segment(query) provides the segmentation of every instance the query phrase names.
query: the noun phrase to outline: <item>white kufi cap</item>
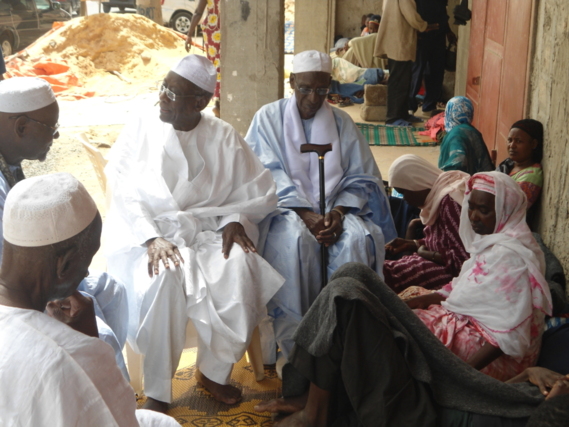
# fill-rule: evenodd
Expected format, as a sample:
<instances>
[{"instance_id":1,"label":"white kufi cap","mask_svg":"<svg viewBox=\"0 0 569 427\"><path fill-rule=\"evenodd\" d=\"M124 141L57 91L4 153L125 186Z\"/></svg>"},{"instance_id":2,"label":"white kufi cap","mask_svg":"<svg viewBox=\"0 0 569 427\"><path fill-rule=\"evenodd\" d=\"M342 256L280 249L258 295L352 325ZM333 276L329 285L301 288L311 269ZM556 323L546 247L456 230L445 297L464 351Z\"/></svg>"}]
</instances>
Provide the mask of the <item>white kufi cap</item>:
<instances>
[{"instance_id":1,"label":"white kufi cap","mask_svg":"<svg viewBox=\"0 0 569 427\"><path fill-rule=\"evenodd\" d=\"M25 113L41 109L57 101L56 100L54 93L49 83L44 80L37 77L14 77L0 82L0 112L9 113Z\"/></svg>"},{"instance_id":2,"label":"white kufi cap","mask_svg":"<svg viewBox=\"0 0 569 427\"><path fill-rule=\"evenodd\" d=\"M198 55L187 55L178 62L171 70L172 71L188 80L207 92L214 93L217 80L217 72L215 66L206 57Z\"/></svg>"},{"instance_id":3,"label":"white kufi cap","mask_svg":"<svg viewBox=\"0 0 569 427\"><path fill-rule=\"evenodd\" d=\"M60 242L75 236L85 229L94 219L97 213L97 206L85 188L75 177L68 173L57 173L24 179L15 185L8 194L4 207L3 224L4 239L13 245L25 247L35 247L44 246Z\"/></svg>"},{"instance_id":4,"label":"white kufi cap","mask_svg":"<svg viewBox=\"0 0 569 427\"><path fill-rule=\"evenodd\" d=\"M332 61L330 55L314 50L310 50L299 53L293 57L293 73L314 72L321 72L332 73Z\"/></svg>"}]
</instances>

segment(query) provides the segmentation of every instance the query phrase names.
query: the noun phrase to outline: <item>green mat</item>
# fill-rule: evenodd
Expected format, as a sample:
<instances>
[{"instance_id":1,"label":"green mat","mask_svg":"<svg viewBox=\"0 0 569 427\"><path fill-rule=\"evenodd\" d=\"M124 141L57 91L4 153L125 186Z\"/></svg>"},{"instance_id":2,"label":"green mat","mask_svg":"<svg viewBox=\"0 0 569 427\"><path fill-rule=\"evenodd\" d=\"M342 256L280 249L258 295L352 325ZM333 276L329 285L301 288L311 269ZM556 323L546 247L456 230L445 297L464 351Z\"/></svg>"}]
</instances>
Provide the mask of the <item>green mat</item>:
<instances>
[{"instance_id":1,"label":"green mat","mask_svg":"<svg viewBox=\"0 0 569 427\"><path fill-rule=\"evenodd\" d=\"M403 127L397 127L382 125L377 125L366 123L356 123L356 124L371 146L428 146L433 144L429 142L418 142L414 136L413 131L420 131L424 130L423 128Z\"/></svg>"}]
</instances>

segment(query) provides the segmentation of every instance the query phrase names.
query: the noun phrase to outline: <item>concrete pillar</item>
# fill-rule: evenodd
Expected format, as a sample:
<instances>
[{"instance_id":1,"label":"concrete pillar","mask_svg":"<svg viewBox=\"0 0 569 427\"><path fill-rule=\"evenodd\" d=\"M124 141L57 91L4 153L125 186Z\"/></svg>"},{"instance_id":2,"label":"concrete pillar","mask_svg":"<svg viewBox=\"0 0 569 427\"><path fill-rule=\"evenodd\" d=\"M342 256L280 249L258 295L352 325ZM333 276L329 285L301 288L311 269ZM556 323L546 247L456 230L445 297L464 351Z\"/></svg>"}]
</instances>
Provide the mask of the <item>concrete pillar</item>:
<instances>
[{"instance_id":1,"label":"concrete pillar","mask_svg":"<svg viewBox=\"0 0 569 427\"><path fill-rule=\"evenodd\" d=\"M137 0L136 5L137 13L142 15L152 20L158 24L162 26L164 23L162 15L161 4L161 0Z\"/></svg>"},{"instance_id":2,"label":"concrete pillar","mask_svg":"<svg viewBox=\"0 0 569 427\"><path fill-rule=\"evenodd\" d=\"M220 13L222 38L221 43L221 118L231 124L241 135L245 135L254 115L260 107L283 97L284 79L284 0L259 0L255 1L239 0L222 0Z\"/></svg>"},{"instance_id":3,"label":"concrete pillar","mask_svg":"<svg viewBox=\"0 0 569 427\"><path fill-rule=\"evenodd\" d=\"M328 52L333 45L334 34L335 30L336 0L295 0L295 53L313 49L322 52ZM356 16L356 21L360 18Z\"/></svg>"},{"instance_id":4,"label":"concrete pillar","mask_svg":"<svg viewBox=\"0 0 569 427\"><path fill-rule=\"evenodd\" d=\"M455 96L465 96L466 92L468 65L470 35L471 21L468 21L466 26L459 26L458 32L457 57L457 63L455 83ZM469 8L472 9L472 0L469 0ZM450 16L450 23L454 22L454 17ZM449 16L452 14L452 8L449 12Z\"/></svg>"}]
</instances>

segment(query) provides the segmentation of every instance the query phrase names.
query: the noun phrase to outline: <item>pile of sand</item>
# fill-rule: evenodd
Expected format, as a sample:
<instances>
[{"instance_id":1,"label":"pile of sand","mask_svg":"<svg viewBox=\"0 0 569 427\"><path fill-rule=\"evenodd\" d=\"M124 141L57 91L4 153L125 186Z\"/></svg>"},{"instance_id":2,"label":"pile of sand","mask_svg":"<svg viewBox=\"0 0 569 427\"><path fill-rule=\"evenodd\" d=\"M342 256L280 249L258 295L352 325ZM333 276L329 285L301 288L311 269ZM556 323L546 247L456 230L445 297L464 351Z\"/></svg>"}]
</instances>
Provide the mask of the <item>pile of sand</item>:
<instances>
[{"instance_id":1,"label":"pile of sand","mask_svg":"<svg viewBox=\"0 0 569 427\"><path fill-rule=\"evenodd\" d=\"M294 21L295 5L295 4L294 0L285 0L285 6L284 4L285 10L285 21Z\"/></svg>"},{"instance_id":2,"label":"pile of sand","mask_svg":"<svg viewBox=\"0 0 569 427\"><path fill-rule=\"evenodd\" d=\"M98 14L92 16L74 19L68 22L60 29L40 39L26 51L30 59L47 58L55 62L63 60L71 67L70 72L78 77L84 88L95 91L96 95L129 95L147 91L155 87L154 82L162 79L174 63L186 54L184 47L184 39L171 30L161 26L141 15L131 14Z\"/></svg>"}]
</instances>

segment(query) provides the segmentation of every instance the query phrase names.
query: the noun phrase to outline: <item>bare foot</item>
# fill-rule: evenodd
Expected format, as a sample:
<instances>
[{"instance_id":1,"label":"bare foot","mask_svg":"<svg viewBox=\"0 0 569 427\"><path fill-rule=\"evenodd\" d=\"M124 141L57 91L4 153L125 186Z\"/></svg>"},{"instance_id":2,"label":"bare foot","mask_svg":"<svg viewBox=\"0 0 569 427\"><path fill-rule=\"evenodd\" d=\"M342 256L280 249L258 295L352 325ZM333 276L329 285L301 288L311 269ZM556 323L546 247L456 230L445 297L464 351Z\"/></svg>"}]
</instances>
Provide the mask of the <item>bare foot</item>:
<instances>
[{"instance_id":1,"label":"bare foot","mask_svg":"<svg viewBox=\"0 0 569 427\"><path fill-rule=\"evenodd\" d=\"M147 399L142 408L144 409L151 410L157 412L163 413L165 414L168 408L168 403L160 401L157 400L150 397L147 397Z\"/></svg>"},{"instance_id":2,"label":"bare foot","mask_svg":"<svg viewBox=\"0 0 569 427\"><path fill-rule=\"evenodd\" d=\"M308 397L308 393L303 394L305 395L295 397L291 397L274 399L268 401L264 401L254 406L254 410L258 412L285 413L294 413L304 409Z\"/></svg>"},{"instance_id":3,"label":"bare foot","mask_svg":"<svg viewBox=\"0 0 569 427\"><path fill-rule=\"evenodd\" d=\"M273 424L273 427L308 427L319 426L319 424L312 424L308 418L308 417L304 410L299 411Z\"/></svg>"},{"instance_id":4,"label":"bare foot","mask_svg":"<svg viewBox=\"0 0 569 427\"><path fill-rule=\"evenodd\" d=\"M242 399L242 395L240 390L235 387L228 384L226 385L222 385L213 381L209 379L198 370L196 370L196 378L198 382L203 386L211 393L215 400L231 405L238 403Z\"/></svg>"}]
</instances>

